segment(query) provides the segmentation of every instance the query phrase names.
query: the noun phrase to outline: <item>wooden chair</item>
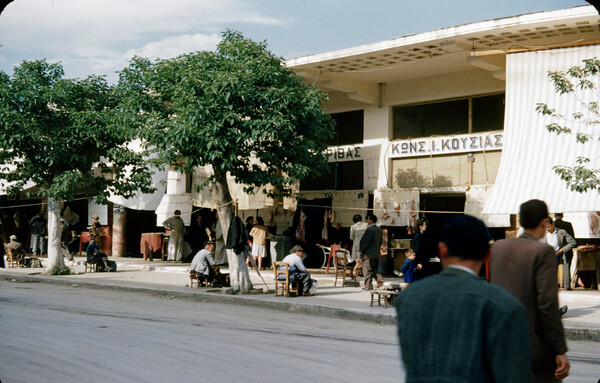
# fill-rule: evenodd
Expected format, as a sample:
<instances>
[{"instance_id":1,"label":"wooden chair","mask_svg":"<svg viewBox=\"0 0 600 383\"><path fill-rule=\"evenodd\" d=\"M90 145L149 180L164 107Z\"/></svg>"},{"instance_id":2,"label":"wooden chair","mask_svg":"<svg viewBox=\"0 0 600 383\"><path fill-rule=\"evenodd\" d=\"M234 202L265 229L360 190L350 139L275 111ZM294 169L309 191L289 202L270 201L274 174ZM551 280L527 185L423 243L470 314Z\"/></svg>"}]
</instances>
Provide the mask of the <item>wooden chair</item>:
<instances>
[{"instance_id":1,"label":"wooden chair","mask_svg":"<svg viewBox=\"0 0 600 383\"><path fill-rule=\"evenodd\" d=\"M339 250L335 253L334 265L335 267L335 279L334 286L337 286L338 277L341 277L342 283L342 288L345 284L345 280L347 269L347 260L346 255L343 251Z\"/></svg>"},{"instance_id":2,"label":"wooden chair","mask_svg":"<svg viewBox=\"0 0 600 383\"><path fill-rule=\"evenodd\" d=\"M275 295L278 296L281 289L281 295L290 296L290 293L295 293L296 297L302 295L302 290L301 281L290 281L289 268L289 264L285 262L277 261L273 263L274 276L275 284Z\"/></svg>"},{"instance_id":3,"label":"wooden chair","mask_svg":"<svg viewBox=\"0 0 600 383\"><path fill-rule=\"evenodd\" d=\"M5 246L5 250L7 261L6 267L9 268L15 268L19 267L19 263L17 259L13 256L13 253L11 248Z\"/></svg>"},{"instance_id":4,"label":"wooden chair","mask_svg":"<svg viewBox=\"0 0 600 383\"><path fill-rule=\"evenodd\" d=\"M347 250L336 250L334 263L335 269L335 279L334 286L337 286L338 277L341 277L342 281L342 287L345 286L346 277L348 270L353 271L348 266ZM353 280L356 287L357 281L356 277L351 272L351 277Z\"/></svg>"}]
</instances>

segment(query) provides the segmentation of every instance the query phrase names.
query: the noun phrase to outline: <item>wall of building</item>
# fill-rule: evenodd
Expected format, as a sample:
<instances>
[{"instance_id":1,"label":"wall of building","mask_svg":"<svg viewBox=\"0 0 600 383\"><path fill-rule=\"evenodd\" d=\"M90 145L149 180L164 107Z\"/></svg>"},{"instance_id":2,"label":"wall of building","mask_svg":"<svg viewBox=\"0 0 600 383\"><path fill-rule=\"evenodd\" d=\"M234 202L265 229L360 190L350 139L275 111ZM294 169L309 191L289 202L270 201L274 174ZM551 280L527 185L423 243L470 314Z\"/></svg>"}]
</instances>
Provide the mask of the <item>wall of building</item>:
<instances>
[{"instance_id":1,"label":"wall of building","mask_svg":"<svg viewBox=\"0 0 600 383\"><path fill-rule=\"evenodd\" d=\"M404 81L400 81L386 84L385 91L384 101L386 105L395 106L414 104L468 97L472 96L499 93L504 92L506 83L493 77L491 72L478 69L476 70L459 72L412 79Z\"/></svg>"},{"instance_id":2,"label":"wall of building","mask_svg":"<svg viewBox=\"0 0 600 383\"><path fill-rule=\"evenodd\" d=\"M474 154L473 175L469 177L470 167L465 155L424 158L398 159L392 161L389 157L390 143L393 137L393 107L397 106L431 102L505 92L505 82L494 78L489 71L477 69L469 71L424 77L384 84L381 90L381 101L377 104L364 104L350 99L343 93L336 91L330 91L330 99L325 105L328 113L336 113L364 109L364 143L359 145L364 163L364 190L371 190L386 188L396 188L401 187L397 180L403 173L412 172L426 183L431 184L432 175L431 166L435 169L433 179L438 174L437 185L450 184L454 186L466 186L470 183L477 184L489 184L494 182L501 152L490 152L485 155L478 153ZM338 159L332 157L329 161L339 161L351 159ZM334 152L340 148L333 147Z\"/></svg>"}]
</instances>

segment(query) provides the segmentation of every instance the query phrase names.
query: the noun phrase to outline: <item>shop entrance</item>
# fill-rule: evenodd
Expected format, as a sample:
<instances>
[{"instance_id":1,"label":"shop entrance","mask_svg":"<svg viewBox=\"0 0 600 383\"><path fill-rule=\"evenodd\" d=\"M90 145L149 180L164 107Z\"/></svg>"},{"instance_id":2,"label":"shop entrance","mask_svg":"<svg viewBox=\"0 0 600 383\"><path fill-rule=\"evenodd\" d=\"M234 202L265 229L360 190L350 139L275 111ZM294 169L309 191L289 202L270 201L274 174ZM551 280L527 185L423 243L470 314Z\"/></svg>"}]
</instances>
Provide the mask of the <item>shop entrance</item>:
<instances>
[{"instance_id":1,"label":"shop entrance","mask_svg":"<svg viewBox=\"0 0 600 383\"><path fill-rule=\"evenodd\" d=\"M331 209L332 203L332 198L320 198L309 200L303 199L298 202L298 207L294 216L294 224L292 228L293 243L301 245L306 253L306 257L303 261L307 268L319 268L323 263L324 254L322 250L317 244L323 244L322 236L325 223L324 218L326 211ZM306 217L304 227L304 241L300 241L296 239L295 235L300 219L302 212Z\"/></svg>"},{"instance_id":2,"label":"shop entrance","mask_svg":"<svg viewBox=\"0 0 600 383\"><path fill-rule=\"evenodd\" d=\"M443 223L447 220L455 216L463 214L464 211L466 198L464 193L453 193L441 194L438 193L434 194L420 194L420 210L424 213L420 213L420 217L425 217L428 222L427 230L426 232L429 238L430 249L430 253L439 256L438 246L439 236Z\"/></svg>"}]
</instances>

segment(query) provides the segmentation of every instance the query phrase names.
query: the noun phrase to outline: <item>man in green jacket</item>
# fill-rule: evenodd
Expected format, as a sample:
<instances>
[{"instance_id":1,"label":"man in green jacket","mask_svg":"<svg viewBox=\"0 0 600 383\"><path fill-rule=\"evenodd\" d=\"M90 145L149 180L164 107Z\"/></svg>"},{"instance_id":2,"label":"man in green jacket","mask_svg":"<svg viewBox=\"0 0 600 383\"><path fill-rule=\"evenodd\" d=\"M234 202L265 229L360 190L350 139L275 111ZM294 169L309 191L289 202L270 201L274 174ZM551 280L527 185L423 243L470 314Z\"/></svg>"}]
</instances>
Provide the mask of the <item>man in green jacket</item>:
<instances>
[{"instance_id":1,"label":"man in green jacket","mask_svg":"<svg viewBox=\"0 0 600 383\"><path fill-rule=\"evenodd\" d=\"M398 333L401 347L401 353L406 371L406 382L533 382L533 375L530 360L530 344L525 307L515 298L502 288L488 284L479 278L478 273L483 263L489 259L491 237L487 228L481 221L471 216L461 215L451 219L444 224L438 245L444 268L441 273L412 284L400 293L396 301Z\"/></svg>"}]
</instances>

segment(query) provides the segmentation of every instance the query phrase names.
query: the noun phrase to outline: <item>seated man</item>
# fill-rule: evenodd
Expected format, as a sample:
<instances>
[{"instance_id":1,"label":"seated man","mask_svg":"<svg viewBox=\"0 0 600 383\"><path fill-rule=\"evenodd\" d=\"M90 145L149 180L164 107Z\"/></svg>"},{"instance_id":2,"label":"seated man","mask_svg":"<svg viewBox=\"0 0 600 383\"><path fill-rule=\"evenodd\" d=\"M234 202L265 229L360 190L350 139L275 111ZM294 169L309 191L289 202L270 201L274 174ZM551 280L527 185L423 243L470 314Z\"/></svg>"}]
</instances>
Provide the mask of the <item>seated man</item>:
<instances>
[{"instance_id":1,"label":"seated man","mask_svg":"<svg viewBox=\"0 0 600 383\"><path fill-rule=\"evenodd\" d=\"M225 275L221 274L219 267L215 265L213 254L215 247L214 242L210 241L205 243L204 249L200 250L194 257L189 270L190 274L196 273L198 277L207 279L207 286L209 282L212 287L223 287L225 284Z\"/></svg>"},{"instance_id":2,"label":"seated man","mask_svg":"<svg viewBox=\"0 0 600 383\"><path fill-rule=\"evenodd\" d=\"M95 235L90 242L86 250L87 256L87 263L94 263L103 266L102 271L109 271L108 260L108 256L104 253L101 252L100 245L101 235Z\"/></svg>"},{"instance_id":3,"label":"seated man","mask_svg":"<svg viewBox=\"0 0 600 383\"><path fill-rule=\"evenodd\" d=\"M313 296L314 294L310 292L312 285L312 281L309 273L304 265L302 260L303 250L301 246L297 245L291 249L291 254L287 255L282 261L289 264L290 281L301 281L303 286L303 296Z\"/></svg>"},{"instance_id":4,"label":"seated man","mask_svg":"<svg viewBox=\"0 0 600 383\"><path fill-rule=\"evenodd\" d=\"M21 243L17 242L17 238L14 234L9 237L10 241L6 246L7 249L10 248L12 252L13 259L17 260L18 264L23 264L24 259L25 255L26 255Z\"/></svg>"}]
</instances>

